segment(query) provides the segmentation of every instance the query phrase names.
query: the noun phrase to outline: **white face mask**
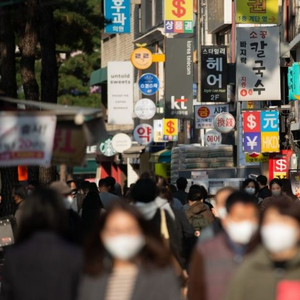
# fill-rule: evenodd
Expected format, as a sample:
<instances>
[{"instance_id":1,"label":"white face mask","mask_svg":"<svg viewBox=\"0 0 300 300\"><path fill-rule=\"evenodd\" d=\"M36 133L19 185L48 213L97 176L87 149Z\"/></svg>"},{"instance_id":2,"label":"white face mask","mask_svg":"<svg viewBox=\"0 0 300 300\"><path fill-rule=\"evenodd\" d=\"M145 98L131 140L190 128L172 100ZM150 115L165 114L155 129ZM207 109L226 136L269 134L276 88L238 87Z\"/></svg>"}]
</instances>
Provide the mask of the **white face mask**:
<instances>
[{"instance_id":1,"label":"white face mask","mask_svg":"<svg viewBox=\"0 0 300 300\"><path fill-rule=\"evenodd\" d=\"M71 207L71 205L73 201L73 199L71 195L70 195L64 198L64 204L66 209L70 209Z\"/></svg>"},{"instance_id":2,"label":"white face mask","mask_svg":"<svg viewBox=\"0 0 300 300\"><path fill-rule=\"evenodd\" d=\"M129 260L136 256L145 245L146 243L145 239L142 235L138 236L128 235L119 235L119 236L107 238L103 241L104 245L106 249L114 258L122 260Z\"/></svg>"},{"instance_id":3,"label":"white face mask","mask_svg":"<svg viewBox=\"0 0 300 300\"><path fill-rule=\"evenodd\" d=\"M226 207L221 207L217 209L217 212L220 219L224 219L227 215L227 211Z\"/></svg>"},{"instance_id":4,"label":"white face mask","mask_svg":"<svg viewBox=\"0 0 300 300\"><path fill-rule=\"evenodd\" d=\"M275 197L279 197L281 194L281 190L272 190L272 195Z\"/></svg>"},{"instance_id":5,"label":"white face mask","mask_svg":"<svg viewBox=\"0 0 300 300\"><path fill-rule=\"evenodd\" d=\"M232 241L236 243L244 245L248 244L253 236L256 232L258 228L258 225L250 221L236 222L229 221L226 227L226 231Z\"/></svg>"},{"instance_id":6,"label":"white face mask","mask_svg":"<svg viewBox=\"0 0 300 300\"><path fill-rule=\"evenodd\" d=\"M283 223L271 223L273 224L266 225L262 227L261 232L262 240L263 244L269 252L274 253L279 253L283 251L288 250L294 247L297 243L299 239L299 234L297 229Z\"/></svg>"},{"instance_id":7,"label":"white face mask","mask_svg":"<svg viewBox=\"0 0 300 300\"><path fill-rule=\"evenodd\" d=\"M250 195L254 195L255 193L255 188L251 187L246 187L245 190L246 193Z\"/></svg>"}]
</instances>

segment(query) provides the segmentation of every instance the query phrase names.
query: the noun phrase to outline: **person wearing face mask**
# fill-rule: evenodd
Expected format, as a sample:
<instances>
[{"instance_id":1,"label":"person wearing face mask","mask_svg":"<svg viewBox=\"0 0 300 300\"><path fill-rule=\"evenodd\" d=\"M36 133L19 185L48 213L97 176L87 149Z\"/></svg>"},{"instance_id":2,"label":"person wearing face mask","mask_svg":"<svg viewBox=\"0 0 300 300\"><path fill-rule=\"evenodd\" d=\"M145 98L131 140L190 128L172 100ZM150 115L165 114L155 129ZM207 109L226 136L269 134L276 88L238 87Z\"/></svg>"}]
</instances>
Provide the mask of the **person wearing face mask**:
<instances>
[{"instance_id":1,"label":"person wearing face mask","mask_svg":"<svg viewBox=\"0 0 300 300\"><path fill-rule=\"evenodd\" d=\"M276 299L281 300L300 299L300 291L299 287L300 281L300 249L299 245L300 237L300 207L295 203L284 201L277 201L268 206L263 213L260 232L262 243L244 262L234 276L229 288L226 300L272 300Z\"/></svg>"},{"instance_id":2,"label":"person wearing face mask","mask_svg":"<svg viewBox=\"0 0 300 300\"><path fill-rule=\"evenodd\" d=\"M155 233L150 223L145 220L135 207L128 204L124 201L114 203L100 221L100 225L86 250L86 261L85 272L79 290L79 295L78 300L152 300L180 300L180 285L171 264L170 255L162 240Z\"/></svg>"},{"instance_id":3,"label":"person wearing face mask","mask_svg":"<svg viewBox=\"0 0 300 300\"><path fill-rule=\"evenodd\" d=\"M272 195L272 196L267 198L262 201L260 205L261 211L263 211L271 204L275 202L284 201L289 202L293 202L293 200L288 196L283 193L283 185L281 180L276 178L274 178L270 183L270 188Z\"/></svg>"},{"instance_id":4,"label":"person wearing face mask","mask_svg":"<svg viewBox=\"0 0 300 300\"><path fill-rule=\"evenodd\" d=\"M190 266L189 295L189 300L223 300L231 278L244 258L249 243L256 232L258 227L258 216L259 212L257 206L255 197L243 192L234 192L228 198L226 202L226 208L228 213L225 218L221 221L224 230L211 239L199 244L195 250L193 256Z\"/></svg>"},{"instance_id":5,"label":"person wearing face mask","mask_svg":"<svg viewBox=\"0 0 300 300\"><path fill-rule=\"evenodd\" d=\"M259 189L258 184L256 181L250 178L247 178L242 184L242 191L243 191L248 194L253 196L257 196L256 195ZM258 198L256 198L257 200L257 204L258 202Z\"/></svg>"}]
</instances>

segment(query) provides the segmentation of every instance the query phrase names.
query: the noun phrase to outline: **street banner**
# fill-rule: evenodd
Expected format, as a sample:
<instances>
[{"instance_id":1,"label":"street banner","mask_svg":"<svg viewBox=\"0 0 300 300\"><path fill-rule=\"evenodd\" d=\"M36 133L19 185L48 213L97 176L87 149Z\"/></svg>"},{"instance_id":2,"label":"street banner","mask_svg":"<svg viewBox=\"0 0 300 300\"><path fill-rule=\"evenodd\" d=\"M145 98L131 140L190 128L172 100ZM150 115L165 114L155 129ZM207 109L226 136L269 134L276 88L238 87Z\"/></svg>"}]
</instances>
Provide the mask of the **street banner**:
<instances>
[{"instance_id":1,"label":"street banner","mask_svg":"<svg viewBox=\"0 0 300 300\"><path fill-rule=\"evenodd\" d=\"M127 125L133 124L132 114L133 112L133 84L134 80L133 73L133 67L130 61L115 61L113 62L108 62L108 76L107 80L108 86L108 124Z\"/></svg>"},{"instance_id":2,"label":"street banner","mask_svg":"<svg viewBox=\"0 0 300 300\"><path fill-rule=\"evenodd\" d=\"M163 122L164 126L163 127L163 137L164 141L178 141L178 119L164 119Z\"/></svg>"},{"instance_id":3,"label":"street banner","mask_svg":"<svg viewBox=\"0 0 300 300\"><path fill-rule=\"evenodd\" d=\"M229 112L229 106L228 104L225 104L221 105L198 105L194 106L195 112L195 128L198 129L213 129L214 127L214 118L219 114L225 112Z\"/></svg>"},{"instance_id":4,"label":"street banner","mask_svg":"<svg viewBox=\"0 0 300 300\"><path fill-rule=\"evenodd\" d=\"M15 166L32 165L49 166L51 162L56 125L57 116L37 116L33 115L29 116L3 115L0 119L0 166Z\"/></svg>"},{"instance_id":5,"label":"street banner","mask_svg":"<svg viewBox=\"0 0 300 300\"><path fill-rule=\"evenodd\" d=\"M201 102L227 102L227 48L220 46L202 46L201 51L202 55L201 56Z\"/></svg>"},{"instance_id":6,"label":"street banner","mask_svg":"<svg viewBox=\"0 0 300 300\"><path fill-rule=\"evenodd\" d=\"M165 4L165 11L164 20L165 33L193 33L193 0L164 0Z\"/></svg>"},{"instance_id":7,"label":"street banner","mask_svg":"<svg viewBox=\"0 0 300 300\"><path fill-rule=\"evenodd\" d=\"M281 150L280 153L272 154L270 155L269 164L269 179L270 181L274 178L284 179L289 177L290 161L290 159L292 155L292 150Z\"/></svg>"},{"instance_id":8,"label":"street banner","mask_svg":"<svg viewBox=\"0 0 300 300\"><path fill-rule=\"evenodd\" d=\"M237 59L236 63L237 67L237 95L238 101L258 101L281 100L280 79L279 48L279 43L280 39L279 34L279 27L239 27L237 30Z\"/></svg>"},{"instance_id":9,"label":"street banner","mask_svg":"<svg viewBox=\"0 0 300 300\"><path fill-rule=\"evenodd\" d=\"M251 153L255 152L258 153L275 153L279 152L280 148L279 141L279 115L278 111L242 111L243 121L243 151L247 153Z\"/></svg>"},{"instance_id":10,"label":"street banner","mask_svg":"<svg viewBox=\"0 0 300 300\"><path fill-rule=\"evenodd\" d=\"M154 142L156 143L160 143L165 142L163 138L163 120L154 120L153 123L153 130Z\"/></svg>"},{"instance_id":11,"label":"street banner","mask_svg":"<svg viewBox=\"0 0 300 300\"><path fill-rule=\"evenodd\" d=\"M300 200L300 170L290 170L289 177L291 184L292 190L295 196Z\"/></svg>"},{"instance_id":12,"label":"street banner","mask_svg":"<svg viewBox=\"0 0 300 300\"><path fill-rule=\"evenodd\" d=\"M236 23L241 24L278 24L278 9L279 7L278 0L236 0Z\"/></svg>"},{"instance_id":13,"label":"street banner","mask_svg":"<svg viewBox=\"0 0 300 300\"><path fill-rule=\"evenodd\" d=\"M189 119L193 119L193 61L192 57L193 49L193 39L179 38L177 39L166 39L166 52L165 75L165 97L166 101L165 112L165 118Z\"/></svg>"},{"instance_id":14,"label":"street banner","mask_svg":"<svg viewBox=\"0 0 300 300\"><path fill-rule=\"evenodd\" d=\"M104 0L104 7L106 23L105 28L105 33L110 34L119 34L130 33L130 25L131 5L130 0Z\"/></svg>"}]
</instances>

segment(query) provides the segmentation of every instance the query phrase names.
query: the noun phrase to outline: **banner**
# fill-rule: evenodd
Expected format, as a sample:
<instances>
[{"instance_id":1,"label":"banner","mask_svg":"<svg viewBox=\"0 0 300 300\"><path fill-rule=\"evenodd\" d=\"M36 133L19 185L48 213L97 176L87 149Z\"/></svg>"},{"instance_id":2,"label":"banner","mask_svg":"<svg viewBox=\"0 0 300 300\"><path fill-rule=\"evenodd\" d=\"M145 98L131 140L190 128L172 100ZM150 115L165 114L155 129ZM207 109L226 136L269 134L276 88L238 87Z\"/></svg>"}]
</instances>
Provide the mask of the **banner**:
<instances>
[{"instance_id":1,"label":"banner","mask_svg":"<svg viewBox=\"0 0 300 300\"><path fill-rule=\"evenodd\" d=\"M166 52L165 75L165 96L166 100L165 113L165 118L189 119L193 119L193 60L192 56L193 50L193 43L192 39L181 39L166 39Z\"/></svg>"},{"instance_id":2,"label":"banner","mask_svg":"<svg viewBox=\"0 0 300 300\"><path fill-rule=\"evenodd\" d=\"M163 137L164 141L178 141L178 119L164 119L163 122L164 126L163 127Z\"/></svg>"},{"instance_id":3,"label":"banner","mask_svg":"<svg viewBox=\"0 0 300 300\"><path fill-rule=\"evenodd\" d=\"M27 116L12 116L14 115L7 116L3 115L0 119L0 166L10 166L33 165L49 166L51 162L54 139L56 124L56 116L37 116L33 115Z\"/></svg>"},{"instance_id":4,"label":"banner","mask_svg":"<svg viewBox=\"0 0 300 300\"><path fill-rule=\"evenodd\" d=\"M279 7L278 0L236 0L236 23L245 24L278 24L278 9Z\"/></svg>"},{"instance_id":5,"label":"banner","mask_svg":"<svg viewBox=\"0 0 300 300\"><path fill-rule=\"evenodd\" d=\"M239 27L237 30L237 94L238 101L258 101L281 100L280 81L279 50L279 42L280 40L278 27L248 27L243 28Z\"/></svg>"},{"instance_id":6,"label":"banner","mask_svg":"<svg viewBox=\"0 0 300 300\"><path fill-rule=\"evenodd\" d=\"M106 22L105 29L105 33L110 34L126 33L130 33L130 25L131 5L130 0L105 0L104 3L105 17L107 24Z\"/></svg>"},{"instance_id":7,"label":"banner","mask_svg":"<svg viewBox=\"0 0 300 300\"><path fill-rule=\"evenodd\" d=\"M201 102L227 102L227 48L218 46L202 46L201 53L202 53L201 58Z\"/></svg>"},{"instance_id":8,"label":"banner","mask_svg":"<svg viewBox=\"0 0 300 300\"><path fill-rule=\"evenodd\" d=\"M165 33L193 33L193 0L187 0L183 1L177 0L165 0L165 18L164 16L165 23L164 28L165 26Z\"/></svg>"},{"instance_id":9,"label":"banner","mask_svg":"<svg viewBox=\"0 0 300 300\"><path fill-rule=\"evenodd\" d=\"M198 105L194 106L195 112L195 128L198 129L213 129L214 127L214 118L219 114L225 112L229 112L229 108L228 104L223 104L225 105Z\"/></svg>"},{"instance_id":10,"label":"banner","mask_svg":"<svg viewBox=\"0 0 300 300\"><path fill-rule=\"evenodd\" d=\"M269 164L269 178L270 182L273 178L285 179L283 178L288 178L290 166L290 159L292 155L292 150L281 150L280 153L270 155Z\"/></svg>"},{"instance_id":11,"label":"banner","mask_svg":"<svg viewBox=\"0 0 300 300\"><path fill-rule=\"evenodd\" d=\"M133 73L133 67L130 61L121 61L119 62L108 62L107 80L108 88L108 124L127 125L133 124L132 116L133 110L133 84L134 80Z\"/></svg>"},{"instance_id":12,"label":"banner","mask_svg":"<svg viewBox=\"0 0 300 300\"><path fill-rule=\"evenodd\" d=\"M255 152L258 153L266 153L279 152L280 147L279 142L279 115L278 111L248 111L242 112L243 120L243 148L244 152L251 153Z\"/></svg>"}]
</instances>

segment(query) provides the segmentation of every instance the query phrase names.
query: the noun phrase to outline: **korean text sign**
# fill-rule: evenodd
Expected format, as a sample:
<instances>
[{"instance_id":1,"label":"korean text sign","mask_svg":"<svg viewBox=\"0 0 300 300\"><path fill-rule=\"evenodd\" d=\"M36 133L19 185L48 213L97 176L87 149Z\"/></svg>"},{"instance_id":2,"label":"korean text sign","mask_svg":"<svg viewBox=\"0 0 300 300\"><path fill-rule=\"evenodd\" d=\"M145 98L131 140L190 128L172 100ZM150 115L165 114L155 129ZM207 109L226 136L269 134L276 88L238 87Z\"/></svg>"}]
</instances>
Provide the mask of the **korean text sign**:
<instances>
[{"instance_id":1,"label":"korean text sign","mask_svg":"<svg viewBox=\"0 0 300 300\"><path fill-rule=\"evenodd\" d=\"M164 16L165 24L165 33L193 33L193 0L187 0L183 1L177 0L165 0L165 18Z\"/></svg>"},{"instance_id":2,"label":"korean text sign","mask_svg":"<svg viewBox=\"0 0 300 300\"><path fill-rule=\"evenodd\" d=\"M193 43L192 39L181 38L179 39L167 39L166 42L165 85L165 95L166 99L165 118L187 119L191 119L193 116L193 62L192 58L193 48Z\"/></svg>"},{"instance_id":3,"label":"korean text sign","mask_svg":"<svg viewBox=\"0 0 300 300\"><path fill-rule=\"evenodd\" d=\"M33 165L50 165L51 163L52 154L56 125L56 116L29 116L1 116L0 121L0 166Z\"/></svg>"},{"instance_id":4,"label":"korean text sign","mask_svg":"<svg viewBox=\"0 0 300 300\"><path fill-rule=\"evenodd\" d=\"M246 28L237 28L237 93L238 101L256 101L281 100L280 81L279 50L279 27L248 27Z\"/></svg>"},{"instance_id":5,"label":"korean text sign","mask_svg":"<svg viewBox=\"0 0 300 300\"><path fill-rule=\"evenodd\" d=\"M266 153L279 152L280 147L279 142L279 115L278 111L247 111L242 113L243 119L243 148L244 152L251 153L255 152L258 153Z\"/></svg>"},{"instance_id":6,"label":"korean text sign","mask_svg":"<svg viewBox=\"0 0 300 300\"><path fill-rule=\"evenodd\" d=\"M249 24L247 23L254 24L278 24L278 0L236 0L236 23Z\"/></svg>"},{"instance_id":7,"label":"korean text sign","mask_svg":"<svg viewBox=\"0 0 300 300\"><path fill-rule=\"evenodd\" d=\"M177 141L178 139L178 119L164 119L163 128L163 132L164 136L163 137L164 141Z\"/></svg>"},{"instance_id":8,"label":"korean text sign","mask_svg":"<svg viewBox=\"0 0 300 300\"><path fill-rule=\"evenodd\" d=\"M226 47L210 46L203 46L201 51L202 53L201 57L202 61L201 66L201 76L202 80L201 85L201 102L227 102L227 51Z\"/></svg>"},{"instance_id":9,"label":"korean text sign","mask_svg":"<svg viewBox=\"0 0 300 300\"><path fill-rule=\"evenodd\" d=\"M214 128L214 118L219 114L225 112L229 112L229 106L226 104L222 105L197 105L193 108L195 108L195 128L198 129L210 129Z\"/></svg>"},{"instance_id":10,"label":"korean text sign","mask_svg":"<svg viewBox=\"0 0 300 300\"><path fill-rule=\"evenodd\" d=\"M131 7L130 0L106 0L104 1L105 11L105 17L107 21L107 23L105 27L105 33L111 34L126 33L130 33L130 19Z\"/></svg>"}]
</instances>

